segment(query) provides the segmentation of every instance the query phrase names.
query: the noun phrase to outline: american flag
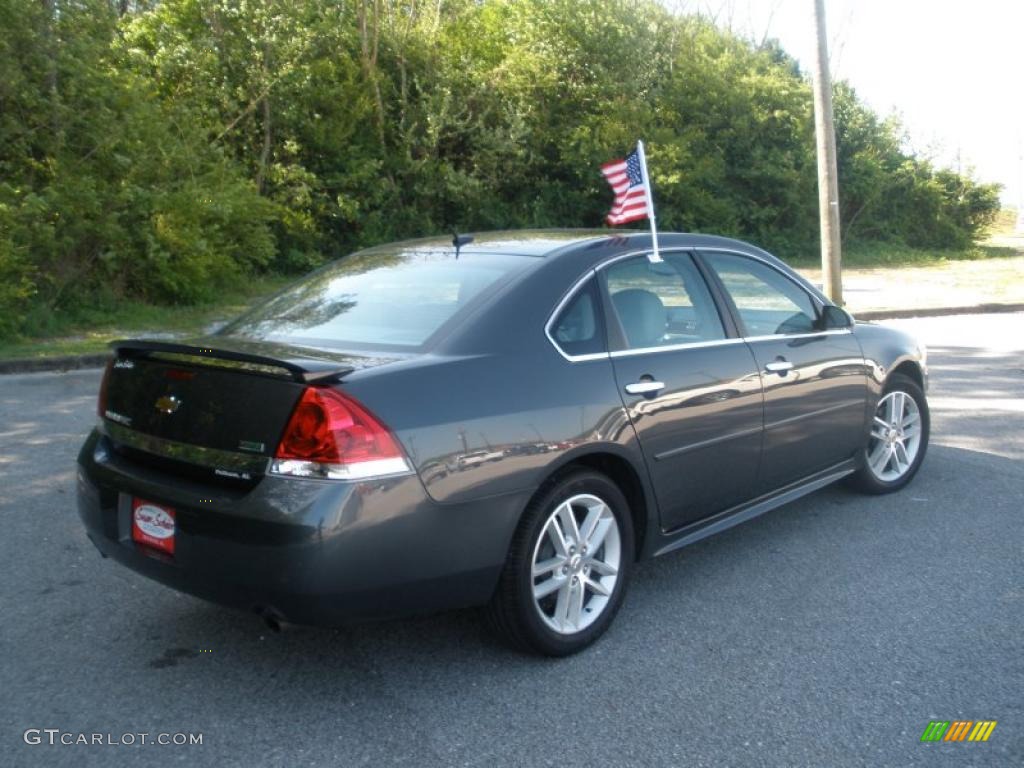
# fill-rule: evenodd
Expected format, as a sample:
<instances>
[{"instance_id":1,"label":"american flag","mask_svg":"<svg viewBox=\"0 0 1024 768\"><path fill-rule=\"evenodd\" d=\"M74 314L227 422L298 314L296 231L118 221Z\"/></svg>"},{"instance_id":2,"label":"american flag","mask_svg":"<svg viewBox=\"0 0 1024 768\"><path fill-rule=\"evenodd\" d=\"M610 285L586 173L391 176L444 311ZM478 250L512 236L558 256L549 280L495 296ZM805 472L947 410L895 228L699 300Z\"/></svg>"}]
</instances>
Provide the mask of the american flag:
<instances>
[{"instance_id":1,"label":"american flag","mask_svg":"<svg viewBox=\"0 0 1024 768\"><path fill-rule=\"evenodd\" d=\"M638 151L634 150L623 160L615 160L601 166L602 172L615 193L613 205L605 220L610 225L617 225L647 218L650 212L648 188L644 181L644 176Z\"/></svg>"}]
</instances>

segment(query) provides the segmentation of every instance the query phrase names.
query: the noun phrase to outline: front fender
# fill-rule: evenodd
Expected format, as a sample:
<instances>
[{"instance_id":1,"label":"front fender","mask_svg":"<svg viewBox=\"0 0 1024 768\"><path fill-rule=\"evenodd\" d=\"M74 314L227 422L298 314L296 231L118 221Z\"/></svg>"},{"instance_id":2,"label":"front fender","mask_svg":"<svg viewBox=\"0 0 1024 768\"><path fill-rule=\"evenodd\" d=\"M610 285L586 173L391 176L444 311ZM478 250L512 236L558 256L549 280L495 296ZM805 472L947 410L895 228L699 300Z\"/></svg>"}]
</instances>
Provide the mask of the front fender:
<instances>
[{"instance_id":1,"label":"front fender","mask_svg":"<svg viewBox=\"0 0 1024 768\"><path fill-rule=\"evenodd\" d=\"M923 390L927 392L928 386L927 353L925 346L911 334L892 328L871 323L857 322L854 332L860 343L863 351L867 375L868 395L866 402L865 428L869 429L870 423L887 381L893 371L911 365L918 375Z\"/></svg>"}]
</instances>

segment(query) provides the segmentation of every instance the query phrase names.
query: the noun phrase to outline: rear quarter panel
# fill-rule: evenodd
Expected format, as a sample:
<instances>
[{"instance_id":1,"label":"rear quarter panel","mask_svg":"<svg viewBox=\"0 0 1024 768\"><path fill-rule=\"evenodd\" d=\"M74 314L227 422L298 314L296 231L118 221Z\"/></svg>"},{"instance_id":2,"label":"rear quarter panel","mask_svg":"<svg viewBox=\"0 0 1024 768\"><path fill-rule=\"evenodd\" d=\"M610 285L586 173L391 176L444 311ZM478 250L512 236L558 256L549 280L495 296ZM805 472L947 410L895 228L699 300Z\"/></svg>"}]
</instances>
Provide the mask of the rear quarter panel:
<instances>
[{"instance_id":1,"label":"rear quarter panel","mask_svg":"<svg viewBox=\"0 0 1024 768\"><path fill-rule=\"evenodd\" d=\"M621 455L641 471L643 467L633 429L619 398L608 358L571 364L549 348L528 356L489 355L466 357L425 357L421 362L346 381L343 388L364 403L394 430L417 470L429 495L436 501L453 503L534 489L559 466L583 453L601 450Z\"/></svg>"},{"instance_id":2,"label":"rear quarter panel","mask_svg":"<svg viewBox=\"0 0 1024 768\"><path fill-rule=\"evenodd\" d=\"M557 258L539 259L536 269L510 286L487 307L465 321L463 330L434 352L415 359L355 373L345 378L343 388L353 393L395 431L412 460L430 497L441 503L454 503L538 488L555 470L582 455L597 452L612 453L627 460L641 479L646 499L651 500L649 481L635 433L621 401L609 358L571 363L560 355L543 332L552 310L601 253L599 248L573 248Z\"/></svg>"}]
</instances>

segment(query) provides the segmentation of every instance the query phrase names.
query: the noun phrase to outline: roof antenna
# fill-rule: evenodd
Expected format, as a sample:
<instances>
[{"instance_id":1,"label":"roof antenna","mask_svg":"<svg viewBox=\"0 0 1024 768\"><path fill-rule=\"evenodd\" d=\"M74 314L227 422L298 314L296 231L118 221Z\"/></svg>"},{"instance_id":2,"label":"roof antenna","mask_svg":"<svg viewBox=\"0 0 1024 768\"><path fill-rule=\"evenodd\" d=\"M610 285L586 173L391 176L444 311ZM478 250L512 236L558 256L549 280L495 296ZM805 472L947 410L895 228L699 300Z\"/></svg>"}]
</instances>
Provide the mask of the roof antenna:
<instances>
[{"instance_id":1,"label":"roof antenna","mask_svg":"<svg viewBox=\"0 0 1024 768\"><path fill-rule=\"evenodd\" d=\"M455 256L456 260L459 258L460 250L462 246L470 244L474 241L473 235L460 235L456 232L453 231L452 243L455 248Z\"/></svg>"}]
</instances>

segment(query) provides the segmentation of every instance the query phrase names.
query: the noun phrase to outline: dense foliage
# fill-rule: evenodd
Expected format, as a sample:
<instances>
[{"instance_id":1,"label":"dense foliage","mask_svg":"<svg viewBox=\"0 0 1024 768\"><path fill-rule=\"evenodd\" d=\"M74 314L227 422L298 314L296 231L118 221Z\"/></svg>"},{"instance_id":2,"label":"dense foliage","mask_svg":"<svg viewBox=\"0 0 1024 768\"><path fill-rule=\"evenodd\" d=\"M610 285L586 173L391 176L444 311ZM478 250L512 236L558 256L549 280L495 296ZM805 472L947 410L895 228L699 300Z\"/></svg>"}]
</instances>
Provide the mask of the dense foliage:
<instances>
[{"instance_id":1,"label":"dense foliage","mask_svg":"<svg viewBox=\"0 0 1024 768\"><path fill-rule=\"evenodd\" d=\"M207 300L221 285L257 271L297 271L371 243L445 231L530 226L599 226L611 198L597 166L645 138L663 228L738 234L789 256L813 253L818 237L810 87L794 61L774 43L756 47L695 16L675 16L648 0L57 0L0 0L0 337L40 327L51 313L126 296L164 302ZM907 152L898 123L878 117L841 83L835 93L844 233L847 240L887 240L913 246L964 247L998 209L996 188L935 167Z\"/></svg>"}]
</instances>

